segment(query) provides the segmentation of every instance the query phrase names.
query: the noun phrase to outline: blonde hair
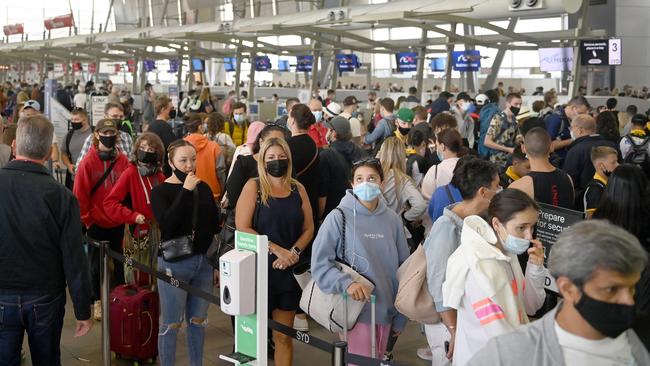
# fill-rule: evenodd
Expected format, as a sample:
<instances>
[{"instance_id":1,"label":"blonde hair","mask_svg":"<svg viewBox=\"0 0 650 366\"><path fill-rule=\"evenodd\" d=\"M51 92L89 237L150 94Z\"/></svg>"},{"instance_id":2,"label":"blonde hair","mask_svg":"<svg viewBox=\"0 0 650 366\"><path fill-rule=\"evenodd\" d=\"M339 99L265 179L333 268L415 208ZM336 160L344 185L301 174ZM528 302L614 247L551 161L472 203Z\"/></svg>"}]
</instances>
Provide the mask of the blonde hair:
<instances>
[{"instance_id":1,"label":"blonde hair","mask_svg":"<svg viewBox=\"0 0 650 366\"><path fill-rule=\"evenodd\" d=\"M285 187L291 190L293 185L297 185L297 181L292 178L292 157L290 149L288 145L284 139L274 138L266 139L261 146L257 161L257 165L259 178L260 199L262 203L268 207L268 201L271 196L271 184L266 174L266 165L265 156L267 151L274 146L280 146L287 156L288 162L288 168L282 180Z\"/></svg>"},{"instance_id":2,"label":"blonde hair","mask_svg":"<svg viewBox=\"0 0 650 366\"><path fill-rule=\"evenodd\" d=\"M203 102L208 100L210 96L210 90L208 87L204 87L201 92L199 98L199 100Z\"/></svg>"},{"instance_id":3,"label":"blonde hair","mask_svg":"<svg viewBox=\"0 0 650 366\"><path fill-rule=\"evenodd\" d=\"M384 177L388 177L392 170L395 181L395 185L398 190L402 187L403 183L411 178L406 173L406 147L402 141L394 136L392 136L385 139L378 153L378 157L381 163Z\"/></svg>"}]
</instances>

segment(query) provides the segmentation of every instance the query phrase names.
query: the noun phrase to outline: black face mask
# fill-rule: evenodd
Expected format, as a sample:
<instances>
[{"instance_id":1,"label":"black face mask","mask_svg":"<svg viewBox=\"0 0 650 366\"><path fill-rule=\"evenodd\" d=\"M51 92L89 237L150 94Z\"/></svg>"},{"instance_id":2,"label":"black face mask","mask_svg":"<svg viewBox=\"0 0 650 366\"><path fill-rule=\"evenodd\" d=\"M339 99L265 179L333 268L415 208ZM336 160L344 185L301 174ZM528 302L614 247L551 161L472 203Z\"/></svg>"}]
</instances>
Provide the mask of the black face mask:
<instances>
[{"instance_id":1,"label":"black face mask","mask_svg":"<svg viewBox=\"0 0 650 366\"><path fill-rule=\"evenodd\" d=\"M106 147L110 149L114 148L116 144L117 136L104 136L100 135L99 138L100 143Z\"/></svg>"},{"instance_id":2,"label":"black face mask","mask_svg":"<svg viewBox=\"0 0 650 366\"><path fill-rule=\"evenodd\" d=\"M120 119L113 119L113 120L117 127L117 129L120 129L122 125L123 121Z\"/></svg>"},{"instance_id":3,"label":"black face mask","mask_svg":"<svg viewBox=\"0 0 650 366\"><path fill-rule=\"evenodd\" d=\"M157 154L154 152L146 152L138 149L137 154L137 160L142 163L147 164L155 164L158 160Z\"/></svg>"},{"instance_id":4,"label":"black face mask","mask_svg":"<svg viewBox=\"0 0 650 366\"><path fill-rule=\"evenodd\" d=\"M138 171L141 176L150 176L154 175L157 171L159 167L152 165L146 165L138 164Z\"/></svg>"},{"instance_id":5,"label":"black face mask","mask_svg":"<svg viewBox=\"0 0 650 366\"><path fill-rule=\"evenodd\" d=\"M609 178L611 176L612 172L613 171L608 171L610 170L603 169L603 173L605 177Z\"/></svg>"},{"instance_id":6,"label":"black face mask","mask_svg":"<svg viewBox=\"0 0 650 366\"><path fill-rule=\"evenodd\" d=\"M288 169L288 159L277 159L279 160L274 160L266 162L266 169L269 174L274 177L281 177L285 175Z\"/></svg>"},{"instance_id":7,"label":"black face mask","mask_svg":"<svg viewBox=\"0 0 650 366\"><path fill-rule=\"evenodd\" d=\"M80 123L71 122L71 126L73 130L78 130L82 128L83 127L83 123L79 122Z\"/></svg>"},{"instance_id":8,"label":"black face mask","mask_svg":"<svg viewBox=\"0 0 650 366\"><path fill-rule=\"evenodd\" d=\"M515 116L517 116L519 114L520 110L521 109L513 106L512 107L511 105L510 110L513 114Z\"/></svg>"},{"instance_id":9,"label":"black face mask","mask_svg":"<svg viewBox=\"0 0 650 366\"><path fill-rule=\"evenodd\" d=\"M610 303L597 300L590 297L583 291L580 300L574 306L580 315L594 328L602 334L611 338L616 338L625 331L633 326L636 314L634 305L629 305Z\"/></svg>"},{"instance_id":10,"label":"black face mask","mask_svg":"<svg viewBox=\"0 0 650 366\"><path fill-rule=\"evenodd\" d=\"M101 161L109 161L111 160L115 157L116 153L114 149L110 151L99 151L98 154Z\"/></svg>"},{"instance_id":11,"label":"black face mask","mask_svg":"<svg viewBox=\"0 0 650 366\"><path fill-rule=\"evenodd\" d=\"M410 130L410 128L408 128L398 127L399 132L404 136L408 135L408 134Z\"/></svg>"},{"instance_id":12,"label":"black face mask","mask_svg":"<svg viewBox=\"0 0 650 366\"><path fill-rule=\"evenodd\" d=\"M188 175L189 174L182 171L175 167L173 167L173 172L176 177L183 183L184 183L186 178L187 178Z\"/></svg>"},{"instance_id":13,"label":"black face mask","mask_svg":"<svg viewBox=\"0 0 650 366\"><path fill-rule=\"evenodd\" d=\"M177 111L174 109L170 111L169 116L170 119L175 119L176 117Z\"/></svg>"}]
</instances>

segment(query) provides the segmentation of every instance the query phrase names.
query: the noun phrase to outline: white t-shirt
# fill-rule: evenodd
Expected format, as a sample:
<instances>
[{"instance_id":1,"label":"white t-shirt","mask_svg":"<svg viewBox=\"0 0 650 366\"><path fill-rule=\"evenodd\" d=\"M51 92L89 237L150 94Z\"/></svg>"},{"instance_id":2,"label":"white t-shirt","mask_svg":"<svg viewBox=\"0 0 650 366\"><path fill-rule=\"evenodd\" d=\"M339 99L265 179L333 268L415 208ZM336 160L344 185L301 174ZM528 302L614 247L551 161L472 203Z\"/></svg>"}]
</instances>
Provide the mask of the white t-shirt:
<instances>
[{"instance_id":1,"label":"white t-shirt","mask_svg":"<svg viewBox=\"0 0 650 366\"><path fill-rule=\"evenodd\" d=\"M627 335L625 332L615 339L611 338L605 338L601 340L590 340L570 333L561 328L557 322L555 322L555 329L559 343L563 353L566 365L612 366L638 366L633 357L630 344Z\"/></svg>"},{"instance_id":2,"label":"white t-shirt","mask_svg":"<svg viewBox=\"0 0 650 366\"><path fill-rule=\"evenodd\" d=\"M85 110L86 108L87 94L85 93L76 93L73 99L74 104L76 108L81 108Z\"/></svg>"},{"instance_id":3,"label":"white t-shirt","mask_svg":"<svg viewBox=\"0 0 650 366\"><path fill-rule=\"evenodd\" d=\"M358 118L352 117L351 114L350 114L343 112L339 115L347 119L350 123L351 133L353 138L362 136L361 135L361 123Z\"/></svg>"}]
</instances>

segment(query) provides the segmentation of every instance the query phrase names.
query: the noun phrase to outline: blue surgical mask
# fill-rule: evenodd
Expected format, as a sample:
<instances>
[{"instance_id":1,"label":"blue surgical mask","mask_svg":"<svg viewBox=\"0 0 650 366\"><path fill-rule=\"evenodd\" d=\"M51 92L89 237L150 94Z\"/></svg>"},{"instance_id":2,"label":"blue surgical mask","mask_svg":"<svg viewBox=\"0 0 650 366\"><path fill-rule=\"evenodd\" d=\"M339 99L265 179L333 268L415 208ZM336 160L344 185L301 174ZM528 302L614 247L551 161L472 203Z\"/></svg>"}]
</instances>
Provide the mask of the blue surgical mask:
<instances>
[{"instance_id":1,"label":"blue surgical mask","mask_svg":"<svg viewBox=\"0 0 650 366\"><path fill-rule=\"evenodd\" d=\"M371 201L378 197L382 193L379 185L375 183L369 182L364 182L357 185L353 188L353 192L360 200L365 201Z\"/></svg>"},{"instance_id":2,"label":"blue surgical mask","mask_svg":"<svg viewBox=\"0 0 650 366\"><path fill-rule=\"evenodd\" d=\"M444 160L444 157L442 152L436 150L436 154L439 160L442 161Z\"/></svg>"},{"instance_id":3,"label":"blue surgical mask","mask_svg":"<svg viewBox=\"0 0 650 366\"><path fill-rule=\"evenodd\" d=\"M235 114L234 117L234 121L239 124L243 123L244 121L244 115L240 114Z\"/></svg>"},{"instance_id":4,"label":"blue surgical mask","mask_svg":"<svg viewBox=\"0 0 650 366\"><path fill-rule=\"evenodd\" d=\"M317 123L321 121L323 113L322 111L312 111L313 114L315 118L316 122Z\"/></svg>"},{"instance_id":5,"label":"blue surgical mask","mask_svg":"<svg viewBox=\"0 0 650 366\"><path fill-rule=\"evenodd\" d=\"M518 238L508 234L507 238L503 244L505 250L511 253L518 255L522 254L527 251L530 246L530 241L526 239Z\"/></svg>"}]
</instances>

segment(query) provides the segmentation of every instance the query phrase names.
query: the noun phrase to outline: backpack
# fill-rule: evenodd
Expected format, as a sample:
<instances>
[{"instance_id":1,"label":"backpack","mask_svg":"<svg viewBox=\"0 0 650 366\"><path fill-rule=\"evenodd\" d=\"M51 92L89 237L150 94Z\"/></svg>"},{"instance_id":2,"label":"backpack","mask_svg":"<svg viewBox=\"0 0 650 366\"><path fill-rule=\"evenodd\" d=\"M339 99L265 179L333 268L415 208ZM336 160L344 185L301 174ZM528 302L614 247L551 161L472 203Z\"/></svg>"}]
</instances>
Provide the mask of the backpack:
<instances>
[{"instance_id":1,"label":"backpack","mask_svg":"<svg viewBox=\"0 0 650 366\"><path fill-rule=\"evenodd\" d=\"M390 119L383 118L386 120L390 133L386 135L386 131L384 131L384 135L378 140L376 141L373 149L370 155L373 157L376 157L382 145L386 138L393 136L395 119L396 118ZM375 128L377 128L381 125L379 122Z\"/></svg>"},{"instance_id":2,"label":"backpack","mask_svg":"<svg viewBox=\"0 0 650 366\"><path fill-rule=\"evenodd\" d=\"M650 176L650 154L648 150L650 140L650 136L646 136L643 141L639 145L635 144L634 140L630 135L626 135L625 137L631 145L632 149L625 158L623 162L630 164L634 164L642 168L646 175L646 176Z\"/></svg>"},{"instance_id":3,"label":"backpack","mask_svg":"<svg viewBox=\"0 0 650 366\"><path fill-rule=\"evenodd\" d=\"M478 147L479 155L484 158L488 158L490 154L490 149L484 146L485 137L491 121L494 116L495 115L500 112L497 103L490 103L484 107L481 111L479 115L479 123L480 129L478 143Z\"/></svg>"}]
</instances>

